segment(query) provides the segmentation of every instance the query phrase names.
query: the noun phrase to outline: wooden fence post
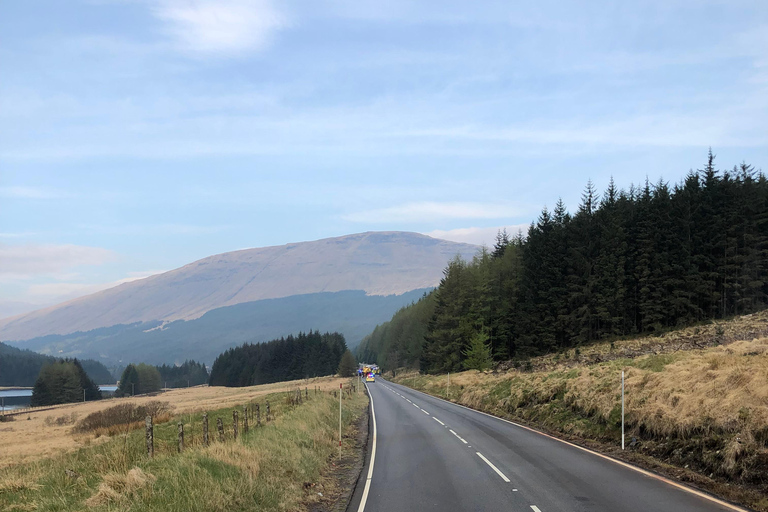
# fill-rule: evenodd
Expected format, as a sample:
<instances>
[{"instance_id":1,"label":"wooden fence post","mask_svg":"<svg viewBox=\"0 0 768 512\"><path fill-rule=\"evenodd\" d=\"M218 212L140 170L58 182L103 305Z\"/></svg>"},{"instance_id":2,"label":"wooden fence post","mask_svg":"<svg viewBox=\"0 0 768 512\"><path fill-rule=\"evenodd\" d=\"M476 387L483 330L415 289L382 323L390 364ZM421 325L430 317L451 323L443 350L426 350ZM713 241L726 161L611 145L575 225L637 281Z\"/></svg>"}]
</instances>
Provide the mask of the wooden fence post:
<instances>
[{"instance_id":1,"label":"wooden fence post","mask_svg":"<svg viewBox=\"0 0 768 512\"><path fill-rule=\"evenodd\" d=\"M178 422L178 452L180 453L183 451L184 447L184 441L183 422Z\"/></svg>"},{"instance_id":2,"label":"wooden fence post","mask_svg":"<svg viewBox=\"0 0 768 512\"><path fill-rule=\"evenodd\" d=\"M268 400L266 400L266 421L269 422L271 417L270 409L270 405Z\"/></svg>"},{"instance_id":3,"label":"wooden fence post","mask_svg":"<svg viewBox=\"0 0 768 512\"><path fill-rule=\"evenodd\" d=\"M219 439L220 442L224 442L224 433L223 422L221 418L219 418L221 417L217 418L217 427Z\"/></svg>"},{"instance_id":4,"label":"wooden fence post","mask_svg":"<svg viewBox=\"0 0 768 512\"><path fill-rule=\"evenodd\" d=\"M257 426L261 426L260 411L260 405L257 403L255 406L255 412L256 422Z\"/></svg>"},{"instance_id":5,"label":"wooden fence post","mask_svg":"<svg viewBox=\"0 0 768 512\"><path fill-rule=\"evenodd\" d=\"M233 410L233 438L236 440L238 436L238 412L237 410Z\"/></svg>"},{"instance_id":6,"label":"wooden fence post","mask_svg":"<svg viewBox=\"0 0 768 512\"><path fill-rule=\"evenodd\" d=\"M151 416L147 416L145 420L146 438L146 444L148 456L152 459L154 451L153 434L153 424Z\"/></svg>"},{"instance_id":7,"label":"wooden fence post","mask_svg":"<svg viewBox=\"0 0 768 512\"><path fill-rule=\"evenodd\" d=\"M244 406L243 430L244 434L247 434L249 429L248 416L248 407Z\"/></svg>"},{"instance_id":8,"label":"wooden fence post","mask_svg":"<svg viewBox=\"0 0 768 512\"><path fill-rule=\"evenodd\" d=\"M208 416L207 412L204 412L202 416L203 424L203 442L205 446L209 446L209 433Z\"/></svg>"},{"instance_id":9,"label":"wooden fence post","mask_svg":"<svg viewBox=\"0 0 768 512\"><path fill-rule=\"evenodd\" d=\"M305 389L305 399L308 399L308 386L306 386Z\"/></svg>"}]
</instances>

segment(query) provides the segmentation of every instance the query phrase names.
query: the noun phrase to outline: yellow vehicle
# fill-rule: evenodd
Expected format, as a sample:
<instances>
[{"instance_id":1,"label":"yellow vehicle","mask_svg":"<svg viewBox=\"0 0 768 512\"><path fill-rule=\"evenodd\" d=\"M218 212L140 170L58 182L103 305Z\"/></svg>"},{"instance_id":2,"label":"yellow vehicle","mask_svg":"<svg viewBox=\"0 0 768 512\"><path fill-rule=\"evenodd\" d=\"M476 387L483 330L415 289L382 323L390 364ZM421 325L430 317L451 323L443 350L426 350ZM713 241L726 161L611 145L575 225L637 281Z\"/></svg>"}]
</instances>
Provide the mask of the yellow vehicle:
<instances>
[{"instance_id":1,"label":"yellow vehicle","mask_svg":"<svg viewBox=\"0 0 768 512\"><path fill-rule=\"evenodd\" d=\"M366 382L375 382L375 377L374 373L368 373L366 377Z\"/></svg>"}]
</instances>

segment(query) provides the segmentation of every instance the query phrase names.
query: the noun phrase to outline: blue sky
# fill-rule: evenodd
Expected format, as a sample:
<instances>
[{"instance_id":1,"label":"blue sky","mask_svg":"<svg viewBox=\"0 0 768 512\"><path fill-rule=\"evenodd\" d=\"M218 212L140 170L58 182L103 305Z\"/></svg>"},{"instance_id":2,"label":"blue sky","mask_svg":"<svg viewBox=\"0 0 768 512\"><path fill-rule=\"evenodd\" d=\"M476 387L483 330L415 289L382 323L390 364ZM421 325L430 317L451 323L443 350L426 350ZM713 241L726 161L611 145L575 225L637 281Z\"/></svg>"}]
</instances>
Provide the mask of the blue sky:
<instances>
[{"instance_id":1,"label":"blue sky","mask_svg":"<svg viewBox=\"0 0 768 512\"><path fill-rule=\"evenodd\" d=\"M114 283L174 268L212 253L375 230L411 230L474 243L490 242L498 227L525 225L560 197L574 210L588 178L603 190L612 175L620 186L662 178L676 182L690 169L701 166L711 145L722 168L746 161L762 169L768 168L768 2L687 0L620 2L311 1L229 0L129 0L55 1L1 0L0 5L0 316L91 292Z\"/></svg>"}]
</instances>

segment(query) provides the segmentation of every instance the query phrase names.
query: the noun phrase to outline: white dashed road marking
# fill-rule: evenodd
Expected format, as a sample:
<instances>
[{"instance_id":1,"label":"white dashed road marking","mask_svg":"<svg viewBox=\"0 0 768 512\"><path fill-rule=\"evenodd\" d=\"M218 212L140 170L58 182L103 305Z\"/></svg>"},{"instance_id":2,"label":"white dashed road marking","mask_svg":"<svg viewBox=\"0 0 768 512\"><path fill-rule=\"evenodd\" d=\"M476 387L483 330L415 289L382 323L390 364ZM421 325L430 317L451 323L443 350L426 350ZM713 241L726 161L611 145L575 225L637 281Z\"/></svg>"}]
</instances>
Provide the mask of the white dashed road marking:
<instances>
[{"instance_id":1,"label":"white dashed road marking","mask_svg":"<svg viewBox=\"0 0 768 512\"><path fill-rule=\"evenodd\" d=\"M509 483L510 481L498 468L479 452L475 453L498 474L505 482ZM536 508L534 508L534 512L542 512Z\"/></svg>"}]
</instances>

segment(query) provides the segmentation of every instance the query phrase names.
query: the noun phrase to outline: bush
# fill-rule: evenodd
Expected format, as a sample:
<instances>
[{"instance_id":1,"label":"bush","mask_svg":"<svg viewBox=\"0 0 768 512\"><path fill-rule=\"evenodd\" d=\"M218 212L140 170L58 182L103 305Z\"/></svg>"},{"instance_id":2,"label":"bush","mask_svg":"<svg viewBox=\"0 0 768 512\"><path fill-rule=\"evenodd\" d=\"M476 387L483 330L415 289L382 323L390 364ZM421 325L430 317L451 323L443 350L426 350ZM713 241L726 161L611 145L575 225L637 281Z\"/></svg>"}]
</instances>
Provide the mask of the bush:
<instances>
[{"instance_id":1,"label":"bush","mask_svg":"<svg viewBox=\"0 0 768 512\"><path fill-rule=\"evenodd\" d=\"M77 413L72 413L69 415L64 415L54 419L52 416L47 416L44 421L46 426L61 426L73 424L77 421Z\"/></svg>"},{"instance_id":2,"label":"bush","mask_svg":"<svg viewBox=\"0 0 768 512\"><path fill-rule=\"evenodd\" d=\"M121 404L99 411L90 414L84 418L75 426L74 431L80 433L104 429L121 425L129 425L136 422L142 421L148 416L152 416L158 423L160 418L169 418L173 408L169 402L153 401L140 405L131 403Z\"/></svg>"}]
</instances>

